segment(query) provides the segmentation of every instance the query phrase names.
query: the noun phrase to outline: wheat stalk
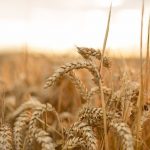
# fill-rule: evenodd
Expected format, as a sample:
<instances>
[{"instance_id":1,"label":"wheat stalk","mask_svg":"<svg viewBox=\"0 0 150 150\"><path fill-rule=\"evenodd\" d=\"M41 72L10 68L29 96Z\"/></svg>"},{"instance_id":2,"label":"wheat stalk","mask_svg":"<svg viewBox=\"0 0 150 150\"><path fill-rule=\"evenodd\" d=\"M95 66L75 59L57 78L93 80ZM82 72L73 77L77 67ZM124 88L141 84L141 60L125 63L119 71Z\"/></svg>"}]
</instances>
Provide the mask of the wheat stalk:
<instances>
[{"instance_id":1,"label":"wheat stalk","mask_svg":"<svg viewBox=\"0 0 150 150\"><path fill-rule=\"evenodd\" d=\"M144 103L143 96L143 51L142 53L143 47L143 26L144 10L144 0L142 0L142 4L141 17L141 25L140 40L140 91L139 98L137 102L138 111L137 114L137 133L136 131L137 135L136 134L137 138L138 140L140 136L139 131L141 127L140 128L140 123L142 112L142 108ZM136 144L136 148L137 150L140 146L138 142Z\"/></svg>"},{"instance_id":2,"label":"wheat stalk","mask_svg":"<svg viewBox=\"0 0 150 150\"><path fill-rule=\"evenodd\" d=\"M145 88L146 98L146 102L148 102L148 97L149 83L149 78L150 68L149 70L150 65L149 54L150 40L150 15L149 18L148 29L147 42L147 46L146 59L146 63L145 67L146 65L145 70L145 77L146 75L145 80Z\"/></svg>"}]
</instances>

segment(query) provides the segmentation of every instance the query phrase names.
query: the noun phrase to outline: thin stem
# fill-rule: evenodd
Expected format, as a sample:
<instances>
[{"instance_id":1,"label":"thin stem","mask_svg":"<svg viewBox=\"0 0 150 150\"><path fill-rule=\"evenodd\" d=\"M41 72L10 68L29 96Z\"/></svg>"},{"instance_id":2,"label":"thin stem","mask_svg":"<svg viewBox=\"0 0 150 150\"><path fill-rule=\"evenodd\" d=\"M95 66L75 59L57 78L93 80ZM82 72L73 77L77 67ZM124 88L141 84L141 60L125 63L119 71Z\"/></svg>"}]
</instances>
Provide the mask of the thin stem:
<instances>
[{"instance_id":1,"label":"thin stem","mask_svg":"<svg viewBox=\"0 0 150 150\"><path fill-rule=\"evenodd\" d=\"M142 111L143 103L143 64L142 66L143 62L142 64L143 60L143 55L142 51L143 47L143 26L144 10L144 0L142 0L142 5L141 20L141 25L140 40L140 91L139 98L137 102L138 111L137 118L137 133L136 131L137 135L137 139L139 139L140 135L139 131L140 129L140 123ZM139 149L140 146L138 142L136 144L136 149Z\"/></svg>"},{"instance_id":2,"label":"thin stem","mask_svg":"<svg viewBox=\"0 0 150 150\"><path fill-rule=\"evenodd\" d=\"M104 99L104 95L102 87L102 82L100 77L99 83L100 95L100 96L102 104L103 116L104 128L104 132L105 148L107 150L109 150L108 138L107 129L107 125L106 110L106 105ZM99 70L100 75L102 71L102 67L103 59L106 47L108 37L110 24L111 14L112 7L112 3L111 3L109 11L109 15L108 18L106 31L104 40L102 52L102 56L99 69Z\"/></svg>"},{"instance_id":3,"label":"thin stem","mask_svg":"<svg viewBox=\"0 0 150 150\"><path fill-rule=\"evenodd\" d=\"M146 97L145 98L147 103L148 101L148 97L149 83L149 69L150 65L149 62L150 64L149 59L149 48L150 44L149 46L150 36L150 18L149 16L148 30L147 44L147 48L146 61L145 75L146 76L145 81L145 89Z\"/></svg>"},{"instance_id":4,"label":"thin stem","mask_svg":"<svg viewBox=\"0 0 150 150\"><path fill-rule=\"evenodd\" d=\"M1 114L1 124L4 124L5 122L5 85L4 88L3 87L2 92L0 96L2 97L0 97L1 99L1 107L2 105Z\"/></svg>"}]
</instances>

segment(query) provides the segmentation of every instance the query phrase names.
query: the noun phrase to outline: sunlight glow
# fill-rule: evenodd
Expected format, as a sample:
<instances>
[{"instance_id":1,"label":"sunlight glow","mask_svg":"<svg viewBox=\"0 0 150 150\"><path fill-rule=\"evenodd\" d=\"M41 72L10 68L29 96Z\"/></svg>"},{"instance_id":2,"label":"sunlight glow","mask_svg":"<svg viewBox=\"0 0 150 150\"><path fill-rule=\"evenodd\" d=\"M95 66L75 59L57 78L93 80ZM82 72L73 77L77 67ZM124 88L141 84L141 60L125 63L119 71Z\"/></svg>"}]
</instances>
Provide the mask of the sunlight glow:
<instances>
[{"instance_id":1,"label":"sunlight glow","mask_svg":"<svg viewBox=\"0 0 150 150\"><path fill-rule=\"evenodd\" d=\"M25 15L25 18L19 17L0 17L0 47L5 47L20 46L26 44L28 45L28 47L51 51L62 51L74 48L76 45L80 46L84 46L96 48L102 48L107 24L108 11L111 0L93 0L92 6L89 5L91 0L87 1L88 5L85 6L85 4L79 0L68 0L67 4L65 4L64 10L63 7L58 7L55 0L55 6L53 3L54 1L50 2L52 3L54 8L45 7L40 5L38 6L35 5L29 12L29 16ZM107 48L113 51L120 50L126 52L132 49L136 51L139 49L140 33L140 26L141 11L138 7L133 9L131 8L119 9L122 2L126 2L123 0L113 0L113 5L112 16L110 26L110 30L108 38ZM144 41L146 41L146 33L148 19L149 9L145 10L144 29ZM76 6L70 9L71 2L75 2ZM142 45L146 45L146 42L145 43Z\"/></svg>"},{"instance_id":2,"label":"sunlight glow","mask_svg":"<svg viewBox=\"0 0 150 150\"><path fill-rule=\"evenodd\" d=\"M25 22L20 21L16 21L10 20L12 21L4 20L2 21L0 21L0 46L11 45L16 45L24 43L26 41L27 31L27 27L25 23Z\"/></svg>"},{"instance_id":3,"label":"sunlight glow","mask_svg":"<svg viewBox=\"0 0 150 150\"><path fill-rule=\"evenodd\" d=\"M122 2L124 0L99 0L100 6L104 7L108 7L111 3L112 1L112 5L115 6L119 6Z\"/></svg>"},{"instance_id":4,"label":"sunlight glow","mask_svg":"<svg viewBox=\"0 0 150 150\"><path fill-rule=\"evenodd\" d=\"M122 49L130 50L130 48L134 48L137 44L137 47L140 39L139 33L140 29L140 11L136 10L123 10L118 15L116 19L117 21L111 25L110 37L110 47L113 49L117 48L121 48L122 46Z\"/></svg>"}]
</instances>

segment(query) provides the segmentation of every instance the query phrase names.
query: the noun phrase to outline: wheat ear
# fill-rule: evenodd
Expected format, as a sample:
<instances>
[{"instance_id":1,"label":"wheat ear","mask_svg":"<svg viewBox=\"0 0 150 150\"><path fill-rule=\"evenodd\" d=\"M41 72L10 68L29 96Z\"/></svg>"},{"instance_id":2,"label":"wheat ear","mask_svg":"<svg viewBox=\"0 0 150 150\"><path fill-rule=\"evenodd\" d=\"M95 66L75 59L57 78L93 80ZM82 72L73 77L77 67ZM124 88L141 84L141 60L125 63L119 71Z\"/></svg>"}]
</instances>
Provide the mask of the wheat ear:
<instances>
[{"instance_id":1,"label":"wheat ear","mask_svg":"<svg viewBox=\"0 0 150 150\"><path fill-rule=\"evenodd\" d=\"M0 128L0 149L3 150L13 150L13 136L12 131L9 125L10 124L5 124L7 123L3 124Z\"/></svg>"},{"instance_id":2,"label":"wheat ear","mask_svg":"<svg viewBox=\"0 0 150 150\"><path fill-rule=\"evenodd\" d=\"M100 49L96 50L93 48L81 47L77 47L76 45L77 50L78 48L78 53L84 58L90 60L92 59L90 57L92 56L97 59L101 61L102 55L100 50L98 50ZM105 56L103 59L103 66L107 68L110 68L111 67L111 63L110 58L109 58Z\"/></svg>"},{"instance_id":3,"label":"wheat ear","mask_svg":"<svg viewBox=\"0 0 150 150\"><path fill-rule=\"evenodd\" d=\"M29 127L28 140L27 138L28 142L28 144L30 147L33 141L34 133L35 132L33 132L36 127L37 127L38 119L40 119L41 115L45 112L47 112L54 111L54 107L53 109L52 105L48 104L44 105L46 104L41 104L39 107L35 108L35 109L32 115L31 119L29 123Z\"/></svg>"},{"instance_id":4,"label":"wheat ear","mask_svg":"<svg viewBox=\"0 0 150 150\"><path fill-rule=\"evenodd\" d=\"M74 137L66 141L65 145L63 146L62 150L70 150L79 149L86 150L86 141L82 138L76 137Z\"/></svg>"},{"instance_id":5,"label":"wheat ear","mask_svg":"<svg viewBox=\"0 0 150 150\"><path fill-rule=\"evenodd\" d=\"M82 108L79 113L79 120L82 121L87 122L90 126L97 127L102 127L103 125L103 112L102 108L90 107L86 106ZM114 112L108 112L106 113L107 117L108 122L109 121L113 119L114 118L120 118L120 115Z\"/></svg>"},{"instance_id":6,"label":"wheat ear","mask_svg":"<svg viewBox=\"0 0 150 150\"><path fill-rule=\"evenodd\" d=\"M25 133L24 133L28 127L29 122L31 117L31 115L30 111L26 111L22 113L16 118L16 120L14 124L13 133L15 148L17 150L19 150L23 148L23 142L25 138Z\"/></svg>"},{"instance_id":7,"label":"wheat ear","mask_svg":"<svg viewBox=\"0 0 150 150\"><path fill-rule=\"evenodd\" d=\"M88 95L88 90L87 89L80 79L76 76L74 72L73 71L69 73L69 77L73 84L75 85L76 89L78 89L80 93L80 95L82 99L82 103L85 103L90 101L90 97Z\"/></svg>"},{"instance_id":8,"label":"wheat ear","mask_svg":"<svg viewBox=\"0 0 150 150\"><path fill-rule=\"evenodd\" d=\"M7 120L12 120L18 116L18 115L26 110L33 109L41 105L41 104L37 99L31 98L31 99L24 103L15 110L17 111L15 111L11 114L10 114L7 116Z\"/></svg>"},{"instance_id":9,"label":"wheat ear","mask_svg":"<svg viewBox=\"0 0 150 150\"><path fill-rule=\"evenodd\" d=\"M41 144L41 150L55 150L55 145L52 138L51 138L47 132L39 128L34 128L33 131L34 137L36 141L40 144Z\"/></svg>"},{"instance_id":10,"label":"wheat ear","mask_svg":"<svg viewBox=\"0 0 150 150\"><path fill-rule=\"evenodd\" d=\"M75 69L87 69L92 73L95 78L96 81L94 82L98 83L99 75L98 71L94 65L93 67L93 64L91 62L87 61L83 62L85 61L79 61L81 62L76 62L68 63L62 66L58 69L56 71L52 76L48 78L44 87L46 88L51 86L55 84L62 76L71 71Z\"/></svg>"},{"instance_id":11,"label":"wheat ear","mask_svg":"<svg viewBox=\"0 0 150 150\"><path fill-rule=\"evenodd\" d=\"M134 140L130 129L127 124L118 119L114 119L110 122L109 126L110 124L110 126L116 133L120 138L122 142L122 144L123 150L134 150Z\"/></svg>"},{"instance_id":12,"label":"wheat ear","mask_svg":"<svg viewBox=\"0 0 150 150\"><path fill-rule=\"evenodd\" d=\"M89 126L86 122L82 122L78 121L74 123L71 127L66 133L67 133L65 138L66 140L67 141L73 139L75 137L82 138L86 143L86 149L91 150L96 150L97 148L97 141L91 126ZM66 148L66 143L65 146Z\"/></svg>"},{"instance_id":13,"label":"wheat ear","mask_svg":"<svg viewBox=\"0 0 150 150\"><path fill-rule=\"evenodd\" d=\"M97 87L93 87L88 93L88 99L92 99L90 98L96 94L99 94L99 87L95 86ZM103 89L104 97L106 97L110 98L112 94L112 90L111 89L106 87L107 86L103 86L102 89Z\"/></svg>"}]
</instances>

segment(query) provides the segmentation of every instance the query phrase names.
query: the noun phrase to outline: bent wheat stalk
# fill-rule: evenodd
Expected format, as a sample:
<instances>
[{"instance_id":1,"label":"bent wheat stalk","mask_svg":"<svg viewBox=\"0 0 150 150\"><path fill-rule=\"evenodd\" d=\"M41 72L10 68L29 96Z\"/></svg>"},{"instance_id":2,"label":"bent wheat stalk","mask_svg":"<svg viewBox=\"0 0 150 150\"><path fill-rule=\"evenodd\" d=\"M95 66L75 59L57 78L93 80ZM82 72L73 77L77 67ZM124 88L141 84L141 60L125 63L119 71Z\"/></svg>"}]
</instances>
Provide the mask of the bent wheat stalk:
<instances>
[{"instance_id":1,"label":"bent wheat stalk","mask_svg":"<svg viewBox=\"0 0 150 150\"><path fill-rule=\"evenodd\" d=\"M48 78L44 87L47 88L54 85L62 76L71 71L75 69L87 69L92 73L95 78L96 81L94 82L98 83L99 75L98 71L92 63L88 61L82 61L78 62L74 62L68 63L62 66L58 69L55 72L52 76Z\"/></svg>"}]
</instances>

